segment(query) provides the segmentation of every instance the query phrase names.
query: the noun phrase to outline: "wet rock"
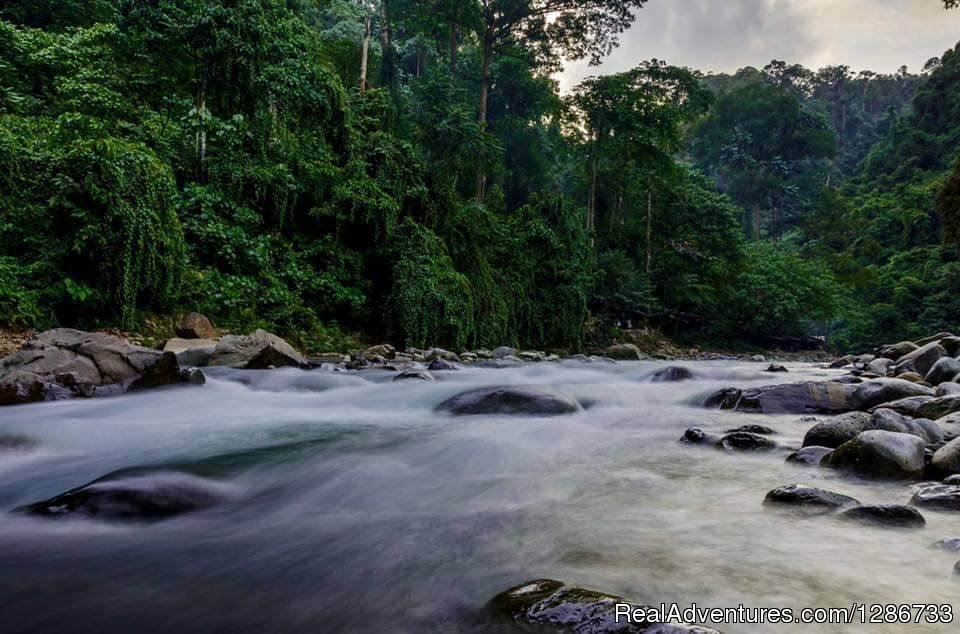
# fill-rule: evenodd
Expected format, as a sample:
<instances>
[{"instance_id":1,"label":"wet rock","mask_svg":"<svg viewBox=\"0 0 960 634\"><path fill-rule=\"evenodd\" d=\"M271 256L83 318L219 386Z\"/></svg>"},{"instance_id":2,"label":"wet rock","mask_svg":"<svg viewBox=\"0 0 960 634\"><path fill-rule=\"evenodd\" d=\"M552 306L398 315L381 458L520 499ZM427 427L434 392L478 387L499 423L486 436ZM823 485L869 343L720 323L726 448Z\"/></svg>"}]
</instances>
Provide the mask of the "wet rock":
<instances>
[{"instance_id":1,"label":"wet rock","mask_svg":"<svg viewBox=\"0 0 960 634\"><path fill-rule=\"evenodd\" d=\"M915 340L914 343L918 346L923 346L932 343L939 343L943 339L949 337L954 337L954 334L946 331L942 331L938 333L930 336Z\"/></svg>"},{"instance_id":2,"label":"wet rock","mask_svg":"<svg viewBox=\"0 0 960 634\"><path fill-rule=\"evenodd\" d=\"M198 368L191 367L180 370L180 380L182 383L186 383L194 385L206 385L206 377L203 371Z\"/></svg>"},{"instance_id":3,"label":"wet rock","mask_svg":"<svg viewBox=\"0 0 960 634\"><path fill-rule=\"evenodd\" d=\"M435 359L430 362L427 368L430 372L439 371L449 371L460 370L457 366L450 362L443 359Z\"/></svg>"},{"instance_id":4,"label":"wet rock","mask_svg":"<svg viewBox=\"0 0 960 634\"><path fill-rule=\"evenodd\" d=\"M437 406L437 411L447 411L455 415L509 414L513 415L542 415L547 416L573 413L579 409L577 402L570 397L542 388L505 386L479 388L456 395Z\"/></svg>"},{"instance_id":5,"label":"wet rock","mask_svg":"<svg viewBox=\"0 0 960 634\"><path fill-rule=\"evenodd\" d=\"M933 341L900 357L896 365L893 370L894 374L898 375L908 372L915 372L921 376L925 376L940 358L949 356L947 352L937 341Z\"/></svg>"},{"instance_id":6,"label":"wet rock","mask_svg":"<svg viewBox=\"0 0 960 634\"><path fill-rule=\"evenodd\" d=\"M742 391L735 405L735 410L754 413L775 414L841 413L853 409L852 396L859 387L835 382L804 382L746 389ZM728 402L722 401L721 408ZM713 402L715 395L708 402Z\"/></svg>"},{"instance_id":7,"label":"wet rock","mask_svg":"<svg viewBox=\"0 0 960 634\"><path fill-rule=\"evenodd\" d=\"M18 435L0 435L0 453L11 452L24 452L38 447L40 443L34 439Z\"/></svg>"},{"instance_id":8,"label":"wet rock","mask_svg":"<svg viewBox=\"0 0 960 634\"><path fill-rule=\"evenodd\" d=\"M184 315L178 323L175 329L177 336L184 339L213 339L217 337L217 333L209 319L205 316L196 312L192 312Z\"/></svg>"},{"instance_id":9,"label":"wet rock","mask_svg":"<svg viewBox=\"0 0 960 634\"><path fill-rule=\"evenodd\" d=\"M960 561L958 561L955 565L953 570L953 574L954 578L960 578Z\"/></svg>"},{"instance_id":10,"label":"wet rock","mask_svg":"<svg viewBox=\"0 0 960 634\"><path fill-rule=\"evenodd\" d=\"M59 518L78 516L113 521L156 521L212 507L223 500L225 496L221 487L205 479L177 472L162 472L149 474L122 476L110 476L62 494L45 501L19 508L18 512L42 517Z\"/></svg>"},{"instance_id":11,"label":"wet rock","mask_svg":"<svg viewBox=\"0 0 960 634\"><path fill-rule=\"evenodd\" d=\"M130 391L155 388L175 384L181 382L181 372L177 355L171 352L164 352L156 363L147 368L144 373L130 382L128 387Z\"/></svg>"},{"instance_id":12,"label":"wet rock","mask_svg":"<svg viewBox=\"0 0 960 634\"><path fill-rule=\"evenodd\" d=\"M430 360L442 360L450 362L460 362L459 356L454 352L440 348L433 348L425 353L425 359Z\"/></svg>"},{"instance_id":13,"label":"wet rock","mask_svg":"<svg viewBox=\"0 0 960 634\"><path fill-rule=\"evenodd\" d=\"M858 505L859 501L851 497L818 488L800 485L790 485L777 488L769 492L764 499L764 505L795 508L810 513L828 513L847 506Z\"/></svg>"},{"instance_id":14,"label":"wet rock","mask_svg":"<svg viewBox=\"0 0 960 634\"><path fill-rule=\"evenodd\" d=\"M492 354L494 359L503 359L509 356L515 356L518 350L515 348L504 346L502 346L495 349Z\"/></svg>"},{"instance_id":15,"label":"wet rock","mask_svg":"<svg viewBox=\"0 0 960 634\"><path fill-rule=\"evenodd\" d=\"M768 451L776 448L776 443L760 435L746 432L737 432L723 436L716 446L721 449L729 451Z\"/></svg>"},{"instance_id":16,"label":"wet rock","mask_svg":"<svg viewBox=\"0 0 960 634\"><path fill-rule=\"evenodd\" d=\"M896 378L913 383L921 384L925 383L924 377L916 372L908 371L907 372L903 372L896 375Z\"/></svg>"},{"instance_id":17,"label":"wet rock","mask_svg":"<svg viewBox=\"0 0 960 634\"><path fill-rule=\"evenodd\" d=\"M946 539L933 543L930 547L949 552L960 552L960 537L956 538Z\"/></svg>"},{"instance_id":18,"label":"wet rock","mask_svg":"<svg viewBox=\"0 0 960 634\"><path fill-rule=\"evenodd\" d=\"M692 371L687 368L680 366L672 366L657 371L651 378L652 382L676 382L693 379L694 375Z\"/></svg>"},{"instance_id":19,"label":"wet rock","mask_svg":"<svg viewBox=\"0 0 960 634\"><path fill-rule=\"evenodd\" d=\"M849 412L820 422L809 429L804 437L803 446L821 446L833 449L854 438L860 433L870 428L871 415L864 412Z\"/></svg>"},{"instance_id":20,"label":"wet rock","mask_svg":"<svg viewBox=\"0 0 960 634\"><path fill-rule=\"evenodd\" d=\"M386 360L395 358L396 354L395 348L389 344L379 344L368 348L362 352L362 356L370 360L377 358Z\"/></svg>"},{"instance_id":21,"label":"wet rock","mask_svg":"<svg viewBox=\"0 0 960 634\"><path fill-rule=\"evenodd\" d=\"M878 356L886 358L891 360L896 361L905 355L915 351L919 348L914 342L904 341L895 344L884 346L880 351Z\"/></svg>"},{"instance_id":22,"label":"wet rock","mask_svg":"<svg viewBox=\"0 0 960 634\"><path fill-rule=\"evenodd\" d=\"M952 485L935 484L922 487L916 491L913 497L910 501L911 505L919 507L944 511L960 511L960 486Z\"/></svg>"},{"instance_id":23,"label":"wet rock","mask_svg":"<svg viewBox=\"0 0 960 634\"><path fill-rule=\"evenodd\" d=\"M734 429L726 430L730 433L743 432L762 435L775 435L776 431L769 427L756 424L748 424Z\"/></svg>"},{"instance_id":24,"label":"wet rock","mask_svg":"<svg viewBox=\"0 0 960 634\"><path fill-rule=\"evenodd\" d=\"M870 380L858 386L853 394L851 409L869 410L882 404L916 396L933 396L933 389L896 378Z\"/></svg>"},{"instance_id":25,"label":"wet rock","mask_svg":"<svg viewBox=\"0 0 960 634\"><path fill-rule=\"evenodd\" d=\"M913 417L917 417L917 412L922 405L936 398L930 394L926 396L914 396L883 403L869 410L872 411L881 408L889 409L897 412L905 416Z\"/></svg>"},{"instance_id":26,"label":"wet rock","mask_svg":"<svg viewBox=\"0 0 960 634\"><path fill-rule=\"evenodd\" d=\"M785 373L789 370L783 365L774 363L769 365L765 371L771 373Z\"/></svg>"},{"instance_id":27,"label":"wet rock","mask_svg":"<svg viewBox=\"0 0 960 634\"><path fill-rule=\"evenodd\" d=\"M630 622L622 615L617 617L616 605L629 606L629 613L642 606L617 596L570 586L558 581L547 579L537 579L510 589L494 597L488 604L488 611L498 619L515 623L524 628L535 628L531 631L579 634L603 634L643 632L647 634L718 634L715 630L684 625L641 623Z\"/></svg>"},{"instance_id":28,"label":"wet rock","mask_svg":"<svg viewBox=\"0 0 960 634\"><path fill-rule=\"evenodd\" d=\"M833 448L814 445L803 447L787 457L786 462L796 464L815 466L819 466L824 457L832 453Z\"/></svg>"},{"instance_id":29,"label":"wet rock","mask_svg":"<svg viewBox=\"0 0 960 634\"><path fill-rule=\"evenodd\" d=\"M618 344L608 347L605 352L605 356L612 359L620 361L625 361L630 360L635 361L641 359L641 353L639 349L636 345L627 343L628 344Z\"/></svg>"},{"instance_id":30,"label":"wet rock","mask_svg":"<svg viewBox=\"0 0 960 634\"><path fill-rule=\"evenodd\" d=\"M412 380L418 380L430 382L436 380L429 371L421 370L405 370L398 373L392 380L393 382Z\"/></svg>"},{"instance_id":31,"label":"wet rock","mask_svg":"<svg viewBox=\"0 0 960 634\"><path fill-rule=\"evenodd\" d=\"M946 476L956 474L960 474L960 437L951 441L943 447L937 450L932 459L931 466L932 472Z\"/></svg>"},{"instance_id":32,"label":"wet rock","mask_svg":"<svg viewBox=\"0 0 960 634\"><path fill-rule=\"evenodd\" d=\"M757 362L766 362L767 359L766 359L765 355L761 354L755 354L750 357L750 361Z\"/></svg>"},{"instance_id":33,"label":"wet rock","mask_svg":"<svg viewBox=\"0 0 960 634\"><path fill-rule=\"evenodd\" d=\"M938 360L924 376L924 380L932 385L936 386L946 382L951 381L960 373L960 360L947 356Z\"/></svg>"},{"instance_id":34,"label":"wet rock","mask_svg":"<svg viewBox=\"0 0 960 634\"><path fill-rule=\"evenodd\" d=\"M878 430L863 431L855 438L838 447L830 456L824 459L823 464L832 468L846 470L861 476L875 478L909 479L921 476L925 466L924 452L925 442L916 436L908 434Z\"/></svg>"},{"instance_id":35,"label":"wet rock","mask_svg":"<svg viewBox=\"0 0 960 634\"><path fill-rule=\"evenodd\" d=\"M719 390L708 397L704 402L703 406L707 408L734 409L736 406L742 394L742 390L730 387Z\"/></svg>"},{"instance_id":36,"label":"wet rock","mask_svg":"<svg viewBox=\"0 0 960 634\"><path fill-rule=\"evenodd\" d=\"M543 362L546 358L546 354L540 351L519 351L516 356L523 361L528 362Z\"/></svg>"},{"instance_id":37,"label":"wet rock","mask_svg":"<svg viewBox=\"0 0 960 634\"><path fill-rule=\"evenodd\" d=\"M939 419L956 412L960 412L960 395L954 395L935 398L921 405L917 410L916 416L934 420Z\"/></svg>"},{"instance_id":38,"label":"wet rock","mask_svg":"<svg viewBox=\"0 0 960 634\"><path fill-rule=\"evenodd\" d=\"M852 355L845 355L847 356L840 357L831 362L828 367L836 369L845 367L852 364L856 358Z\"/></svg>"},{"instance_id":39,"label":"wet rock","mask_svg":"<svg viewBox=\"0 0 960 634\"><path fill-rule=\"evenodd\" d=\"M242 369L267 369L273 367L307 367L307 361L300 353L284 340L264 330L260 329L249 335L243 336L231 335L223 337L218 343L209 362L209 366L226 366Z\"/></svg>"},{"instance_id":40,"label":"wet rock","mask_svg":"<svg viewBox=\"0 0 960 634\"><path fill-rule=\"evenodd\" d=\"M943 480L943 484L948 485L955 485L960 486L960 475L954 475L948 477Z\"/></svg>"},{"instance_id":41,"label":"wet rock","mask_svg":"<svg viewBox=\"0 0 960 634\"><path fill-rule=\"evenodd\" d=\"M950 356L956 357L960 352L960 337L950 335L939 339L939 342L944 348Z\"/></svg>"},{"instance_id":42,"label":"wet rock","mask_svg":"<svg viewBox=\"0 0 960 634\"><path fill-rule=\"evenodd\" d=\"M894 363L891 359L885 358L877 358L869 363L866 368L868 372L874 373L879 376L886 376L890 368Z\"/></svg>"},{"instance_id":43,"label":"wet rock","mask_svg":"<svg viewBox=\"0 0 960 634\"><path fill-rule=\"evenodd\" d=\"M937 386L935 390L935 397L939 397L955 395L960 395L960 383L952 382L944 382Z\"/></svg>"},{"instance_id":44,"label":"wet rock","mask_svg":"<svg viewBox=\"0 0 960 634\"><path fill-rule=\"evenodd\" d=\"M926 521L918 511L908 506L896 505L865 505L855 507L842 512L837 516L844 520L882 527L918 529L925 527Z\"/></svg>"},{"instance_id":45,"label":"wet rock","mask_svg":"<svg viewBox=\"0 0 960 634\"><path fill-rule=\"evenodd\" d=\"M720 440L720 436L706 432L699 428L688 428L684 433L680 440L682 443L696 445L716 445Z\"/></svg>"},{"instance_id":46,"label":"wet rock","mask_svg":"<svg viewBox=\"0 0 960 634\"><path fill-rule=\"evenodd\" d=\"M217 340L209 339L169 339L164 345L163 352L171 352L177 355L178 362L183 367L204 367L208 365L217 345Z\"/></svg>"}]
</instances>

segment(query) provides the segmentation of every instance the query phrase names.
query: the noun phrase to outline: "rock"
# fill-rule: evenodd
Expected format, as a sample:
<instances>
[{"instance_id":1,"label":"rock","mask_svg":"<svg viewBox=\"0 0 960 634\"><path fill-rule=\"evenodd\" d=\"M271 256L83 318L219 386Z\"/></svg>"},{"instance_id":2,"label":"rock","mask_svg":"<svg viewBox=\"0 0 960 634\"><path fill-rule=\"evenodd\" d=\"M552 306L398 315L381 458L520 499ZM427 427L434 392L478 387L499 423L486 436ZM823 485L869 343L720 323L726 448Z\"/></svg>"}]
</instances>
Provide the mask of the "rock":
<instances>
[{"instance_id":1,"label":"rock","mask_svg":"<svg viewBox=\"0 0 960 634\"><path fill-rule=\"evenodd\" d=\"M201 314L193 312L184 315L178 323L175 329L177 336L184 339L215 339L217 336L217 332L208 318Z\"/></svg>"},{"instance_id":2,"label":"rock","mask_svg":"<svg viewBox=\"0 0 960 634\"><path fill-rule=\"evenodd\" d=\"M847 521L853 521L870 525L884 527L919 529L925 527L926 521L920 513L911 507L899 505L866 505L855 507L842 512L837 517Z\"/></svg>"},{"instance_id":3,"label":"rock","mask_svg":"<svg viewBox=\"0 0 960 634\"><path fill-rule=\"evenodd\" d=\"M803 447L814 446L827 447L833 449L854 438L863 431L869 429L871 415L864 412L850 412L817 423L807 431L803 441Z\"/></svg>"},{"instance_id":4,"label":"rock","mask_svg":"<svg viewBox=\"0 0 960 634\"><path fill-rule=\"evenodd\" d=\"M957 538L947 539L936 542L931 547L950 552L960 552L960 537Z\"/></svg>"},{"instance_id":5,"label":"rock","mask_svg":"<svg viewBox=\"0 0 960 634\"><path fill-rule=\"evenodd\" d=\"M428 360L442 360L450 362L460 362L459 356L454 352L440 348L433 348L426 352L424 356Z\"/></svg>"},{"instance_id":6,"label":"rock","mask_svg":"<svg viewBox=\"0 0 960 634\"><path fill-rule=\"evenodd\" d=\"M960 474L960 437L951 441L946 445L936 451L932 459L931 468L935 473L945 476L956 474Z\"/></svg>"},{"instance_id":7,"label":"rock","mask_svg":"<svg viewBox=\"0 0 960 634\"><path fill-rule=\"evenodd\" d=\"M868 410L882 404L903 399L908 397L921 396L933 396L933 389L899 379L888 378L871 380L857 386L853 394L851 409Z\"/></svg>"},{"instance_id":8,"label":"rock","mask_svg":"<svg viewBox=\"0 0 960 634\"><path fill-rule=\"evenodd\" d=\"M851 355L845 355L847 356L840 357L831 362L828 367L836 369L844 367L853 363L855 359L855 357Z\"/></svg>"},{"instance_id":9,"label":"rock","mask_svg":"<svg viewBox=\"0 0 960 634\"><path fill-rule=\"evenodd\" d=\"M934 396L913 396L881 404L871 409L871 411L881 408L893 410L905 416L916 417L917 412L921 405L934 399Z\"/></svg>"},{"instance_id":10,"label":"rock","mask_svg":"<svg viewBox=\"0 0 960 634\"><path fill-rule=\"evenodd\" d=\"M960 511L960 486L956 485L952 485L934 484L935 485L924 486L917 490L910 502L911 505L919 507L944 511Z\"/></svg>"},{"instance_id":11,"label":"rock","mask_svg":"<svg viewBox=\"0 0 960 634\"><path fill-rule=\"evenodd\" d=\"M272 367L304 367L308 365L305 358L284 340L262 329L258 329L253 334L244 336L231 335L223 337L218 343L209 362L209 366L227 366L242 369L266 369Z\"/></svg>"},{"instance_id":12,"label":"rock","mask_svg":"<svg viewBox=\"0 0 960 634\"><path fill-rule=\"evenodd\" d=\"M955 357L960 355L960 337L951 335L951 336L944 337L939 340L940 345L943 346L949 355Z\"/></svg>"},{"instance_id":13,"label":"rock","mask_svg":"<svg viewBox=\"0 0 960 634\"><path fill-rule=\"evenodd\" d=\"M193 367L198 368L207 366L215 351L215 346L209 346L207 347L198 347L183 351L177 354L178 361L181 367Z\"/></svg>"},{"instance_id":14,"label":"rock","mask_svg":"<svg viewBox=\"0 0 960 634\"><path fill-rule=\"evenodd\" d=\"M870 372L882 377L887 375L890 368L894 363L891 359L885 358L877 358L869 363L866 369Z\"/></svg>"},{"instance_id":15,"label":"rock","mask_svg":"<svg viewBox=\"0 0 960 634\"><path fill-rule=\"evenodd\" d=\"M544 388L529 387L504 386L479 388L456 395L437 406L437 411L447 411L455 415L471 415L498 414L551 416L572 413L579 410L579 406L575 400L565 395L550 391Z\"/></svg>"},{"instance_id":16,"label":"rock","mask_svg":"<svg viewBox=\"0 0 960 634\"><path fill-rule=\"evenodd\" d=\"M954 578L960 577L960 561L958 561L955 565L953 570L953 574Z\"/></svg>"},{"instance_id":17,"label":"rock","mask_svg":"<svg viewBox=\"0 0 960 634\"><path fill-rule=\"evenodd\" d=\"M708 444L715 445L720 441L720 437L714 434L711 434L699 428L688 428L679 441L685 444L704 445Z\"/></svg>"},{"instance_id":18,"label":"rock","mask_svg":"<svg viewBox=\"0 0 960 634\"><path fill-rule=\"evenodd\" d=\"M368 359L373 360L374 358L389 359L393 359L396 354L395 348L389 344L382 344L378 345L372 346L362 352L362 355Z\"/></svg>"},{"instance_id":19,"label":"rock","mask_svg":"<svg viewBox=\"0 0 960 634\"><path fill-rule=\"evenodd\" d=\"M898 375L908 372L914 372L922 376L926 375L939 359L948 356L947 351L935 341L923 346L906 354L899 359L893 370L894 374Z\"/></svg>"},{"instance_id":20,"label":"rock","mask_svg":"<svg viewBox=\"0 0 960 634\"><path fill-rule=\"evenodd\" d=\"M180 382L196 385L206 385L206 377L204 373L201 369L194 367L188 367L190 368L185 368L180 371Z\"/></svg>"},{"instance_id":21,"label":"rock","mask_svg":"<svg viewBox=\"0 0 960 634\"><path fill-rule=\"evenodd\" d=\"M570 586L558 581L547 579L538 579L517 586L495 596L488 604L488 611L498 619L517 624L523 631L550 632L576 634L604 634L642 632L646 634L718 634L715 630L678 624L657 624L628 620L624 613L632 616L635 610L645 607L616 596ZM616 605L626 606L618 618Z\"/></svg>"},{"instance_id":22,"label":"rock","mask_svg":"<svg viewBox=\"0 0 960 634\"><path fill-rule=\"evenodd\" d=\"M925 468L924 451L926 442L914 435L880 430L869 430L861 433L855 438L838 447L829 457L824 459L823 464L832 468L850 471L861 476L875 478L916 478L921 476Z\"/></svg>"},{"instance_id":23,"label":"rock","mask_svg":"<svg viewBox=\"0 0 960 634\"><path fill-rule=\"evenodd\" d=\"M777 433L771 428L766 426L755 424L747 424L734 429L726 430L730 433L744 432L749 433L763 435L774 435Z\"/></svg>"},{"instance_id":24,"label":"rock","mask_svg":"<svg viewBox=\"0 0 960 634\"><path fill-rule=\"evenodd\" d=\"M515 355L523 361L530 362L540 362L545 361L546 357L545 353L538 351L523 351L519 352Z\"/></svg>"},{"instance_id":25,"label":"rock","mask_svg":"<svg viewBox=\"0 0 960 634\"><path fill-rule=\"evenodd\" d=\"M909 371L897 374L896 378L913 383L921 384L925 382L924 377L916 372Z\"/></svg>"},{"instance_id":26,"label":"rock","mask_svg":"<svg viewBox=\"0 0 960 634\"><path fill-rule=\"evenodd\" d=\"M772 373L785 373L789 371L784 365L778 364L770 364L765 371Z\"/></svg>"},{"instance_id":27,"label":"rock","mask_svg":"<svg viewBox=\"0 0 960 634\"><path fill-rule=\"evenodd\" d=\"M729 451L768 451L776 448L776 444L772 441L757 434L745 432L735 432L722 437L716 446L721 449Z\"/></svg>"},{"instance_id":28,"label":"rock","mask_svg":"<svg viewBox=\"0 0 960 634\"><path fill-rule=\"evenodd\" d=\"M764 505L796 508L807 512L818 513L828 513L847 506L858 505L859 501L851 497L818 488L800 485L790 485L771 490L764 499Z\"/></svg>"},{"instance_id":29,"label":"rock","mask_svg":"<svg viewBox=\"0 0 960 634\"><path fill-rule=\"evenodd\" d=\"M502 359L509 356L515 356L518 350L515 348L504 346L502 346L495 349L492 354L492 358L497 359Z\"/></svg>"},{"instance_id":30,"label":"rock","mask_svg":"<svg viewBox=\"0 0 960 634\"><path fill-rule=\"evenodd\" d=\"M606 357L619 361L622 360L624 361L629 360L635 361L641 359L641 353L639 349L636 345L627 343L628 344L619 344L613 345L607 348L605 353Z\"/></svg>"},{"instance_id":31,"label":"rock","mask_svg":"<svg viewBox=\"0 0 960 634\"><path fill-rule=\"evenodd\" d=\"M936 420L956 412L960 412L960 395L954 395L935 398L921 405L917 410L916 416Z\"/></svg>"},{"instance_id":32,"label":"rock","mask_svg":"<svg viewBox=\"0 0 960 634\"><path fill-rule=\"evenodd\" d=\"M735 409L739 401L742 394L742 390L730 387L731 388L724 388L712 394L704 401L703 406L708 408L731 409Z\"/></svg>"},{"instance_id":33,"label":"rock","mask_svg":"<svg viewBox=\"0 0 960 634\"><path fill-rule=\"evenodd\" d=\"M914 343L918 346L923 346L932 343L939 343L943 339L949 337L954 337L953 333L942 331L938 333L921 339L916 340Z\"/></svg>"},{"instance_id":34,"label":"rock","mask_svg":"<svg viewBox=\"0 0 960 634\"><path fill-rule=\"evenodd\" d=\"M460 369L452 363L443 359L435 359L430 362L427 368L430 371L453 371Z\"/></svg>"},{"instance_id":35,"label":"rock","mask_svg":"<svg viewBox=\"0 0 960 634\"><path fill-rule=\"evenodd\" d=\"M760 354L755 354L750 357L750 360L754 362L766 362L766 358L764 355Z\"/></svg>"},{"instance_id":36,"label":"rock","mask_svg":"<svg viewBox=\"0 0 960 634\"><path fill-rule=\"evenodd\" d=\"M936 386L946 382L951 381L960 373L960 360L946 356L937 361L925 375L924 380L932 385Z\"/></svg>"},{"instance_id":37,"label":"rock","mask_svg":"<svg viewBox=\"0 0 960 634\"><path fill-rule=\"evenodd\" d=\"M34 439L17 435L0 435L0 453L13 452L24 452L34 449L41 444Z\"/></svg>"},{"instance_id":38,"label":"rock","mask_svg":"<svg viewBox=\"0 0 960 634\"><path fill-rule=\"evenodd\" d=\"M943 480L943 484L950 485L955 485L960 486L960 475L953 475L948 477Z\"/></svg>"},{"instance_id":39,"label":"rock","mask_svg":"<svg viewBox=\"0 0 960 634\"><path fill-rule=\"evenodd\" d=\"M180 368L177 355L172 352L164 352L158 361L146 369L141 375L130 382L128 388L131 391L154 388L175 384L181 381Z\"/></svg>"},{"instance_id":40,"label":"rock","mask_svg":"<svg viewBox=\"0 0 960 634\"><path fill-rule=\"evenodd\" d=\"M904 341L899 343L886 346L881 349L878 356L886 358L895 362L905 355L917 350L919 346L912 342Z\"/></svg>"},{"instance_id":41,"label":"rock","mask_svg":"<svg viewBox=\"0 0 960 634\"><path fill-rule=\"evenodd\" d=\"M131 475L113 474L45 501L18 508L18 512L44 517L57 518L79 516L104 520L129 521L156 521L212 507L224 499L223 491L216 484L204 479L178 472L161 472L149 474Z\"/></svg>"},{"instance_id":42,"label":"rock","mask_svg":"<svg viewBox=\"0 0 960 634\"><path fill-rule=\"evenodd\" d=\"M939 397L955 395L960 395L960 383L952 382L944 382L937 386L935 390L935 397Z\"/></svg>"},{"instance_id":43,"label":"rock","mask_svg":"<svg viewBox=\"0 0 960 634\"><path fill-rule=\"evenodd\" d=\"M787 457L786 462L796 464L815 466L819 466L824 457L832 453L833 449L828 447L818 446L806 446L791 454Z\"/></svg>"},{"instance_id":44,"label":"rock","mask_svg":"<svg viewBox=\"0 0 960 634\"><path fill-rule=\"evenodd\" d=\"M653 382L676 382L693 379L695 375L689 369L681 366L672 366L656 371L650 380Z\"/></svg>"},{"instance_id":45,"label":"rock","mask_svg":"<svg viewBox=\"0 0 960 634\"><path fill-rule=\"evenodd\" d=\"M738 411L769 414L784 414L837 413L852 410L852 396L859 387L835 382L803 382L746 389L742 391L732 407L724 407L730 404L729 400L721 400L721 409L734 408ZM708 403L716 402L717 393L709 399Z\"/></svg>"},{"instance_id":46,"label":"rock","mask_svg":"<svg viewBox=\"0 0 960 634\"><path fill-rule=\"evenodd\" d=\"M419 370L405 370L398 373L392 380L395 382L409 380L435 381L435 379L429 371Z\"/></svg>"}]
</instances>

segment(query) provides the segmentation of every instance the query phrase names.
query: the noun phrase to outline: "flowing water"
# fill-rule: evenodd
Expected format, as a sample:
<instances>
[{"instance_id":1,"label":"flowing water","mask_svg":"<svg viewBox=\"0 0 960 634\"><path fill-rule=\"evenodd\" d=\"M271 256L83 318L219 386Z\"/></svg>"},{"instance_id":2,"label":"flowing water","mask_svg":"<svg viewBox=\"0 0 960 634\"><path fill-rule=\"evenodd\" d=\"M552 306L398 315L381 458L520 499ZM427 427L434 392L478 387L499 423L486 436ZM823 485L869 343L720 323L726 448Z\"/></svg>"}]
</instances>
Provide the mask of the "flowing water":
<instances>
[{"instance_id":1,"label":"flowing water","mask_svg":"<svg viewBox=\"0 0 960 634\"><path fill-rule=\"evenodd\" d=\"M789 375L766 375L761 364L729 362L690 363L698 378L678 383L652 383L658 363L569 363L502 368L475 368L437 374L438 382L392 382L388 372L338 373L323 371L211 372L207 386L170 389L120 397L17 407L0 411L0 435L28 436L37 446L0 452L0 632L505 632L489 622L482 607L492 595L528 579L546 577L622 595L642 602L721 607L845 607L855 603L949 603L957 600L960 583L950 575L957 556L929 548L933 541L960 536L960 516L927 512L927 529L909 532L857 526L824 517L804 519L763 509L765 492L781 484L806 483L854 496L865 503L906 503L910 486L861 482L784 462L785 452L748 456L678 443L688 425L719 431L754 422L774 427L780 444L798 446L807 426L796 416L762 416L703 410L695 404L715 388L828 377L838 372L794 364ZM209 478L228 500L215 508L153 524L113 524L84 519L48 520L6 512L130 467L171 468ZM454 417L432 411L444 399L471 387L503 384L544 385L577 398L586 408L576 414L554 418ZM727 632L956 632L956 625L716 626Z\"/></svg>"}]
</instances>

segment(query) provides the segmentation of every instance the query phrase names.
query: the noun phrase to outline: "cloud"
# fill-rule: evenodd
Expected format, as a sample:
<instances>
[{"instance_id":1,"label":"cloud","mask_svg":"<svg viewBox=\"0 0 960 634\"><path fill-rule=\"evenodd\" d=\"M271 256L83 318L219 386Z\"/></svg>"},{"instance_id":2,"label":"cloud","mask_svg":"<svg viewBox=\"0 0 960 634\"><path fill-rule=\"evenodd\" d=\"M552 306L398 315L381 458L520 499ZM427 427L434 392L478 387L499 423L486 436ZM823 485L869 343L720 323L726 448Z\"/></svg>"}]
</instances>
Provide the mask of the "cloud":
<instances>
[{"instance_id":1,"label":"cloud","mask_svg":"<svg viewBox=\"0 0 960 634\"><path fill-rule=\"evenodd\" d=\"M960 11L945 12L938 0L651 0L638 12L637 21L621 40L621 45L598 69L581 62L568 65L560 78L562 87L566 90L587 75L627 70L643 60L655 57L676 65L688 66L706 71L730 72L745 66L761 67L773 59L798 62L815 69L826 65L847 64L857 70L867 68L881 72L892 72L904 64L917 71L927 59L955 45L960 36Z\"/></svg>"}]
</instances>

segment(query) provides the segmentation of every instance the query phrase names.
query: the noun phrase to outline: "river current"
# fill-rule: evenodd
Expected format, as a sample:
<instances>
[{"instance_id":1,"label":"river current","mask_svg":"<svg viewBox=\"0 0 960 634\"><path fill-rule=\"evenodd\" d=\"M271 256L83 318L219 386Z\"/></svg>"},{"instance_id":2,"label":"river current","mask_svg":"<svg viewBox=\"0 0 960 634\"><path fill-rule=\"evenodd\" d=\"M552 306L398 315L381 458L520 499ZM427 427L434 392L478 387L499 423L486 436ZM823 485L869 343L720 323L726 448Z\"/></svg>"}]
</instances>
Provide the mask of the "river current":
<instances>
[{"instance_id":1,"label":"river current","mask_svg":"<svg viewBox=\"0 0 960 634\"><path fill-rule=\"evenodd\" d=\"M529 579L546 577L629 597L639 602L722 607L847 607L855 603L959 603L960 585L950 574L957 557L931 548L931 542L960 536L958 516L928 512L926 529L906 532L772 512L761 505L767 491L784 484L805 483L850 495L865 503L906 503L912 492L902 483L871 483L784 462L788 449L762 454L727 453L677 442L690 425L718 432L755 422L773 427L780 445L798 447L809 424L796 415L766 416L706 410L697 405L716 388L827 378L840 372L794 363L787 374L767 375L764 364L743 362L683 363L697 374L695 380L654 384L650 377L666 363L569 362L437 372L437 382L393 381L390 372L210 371L206 387L181 387L111 398L60 402L0 409L0 435L29 437L33 446L0 452L0 633L52 632L143 633L164 632L510 632L489 621L482 606L495 594ZM227 500L212 509L151 524L115 524L86 519L48 520L8 512L127 468L175 469L209 479ZM585 406L581 412L559 417L453 416L432 411L443 400L466 389L489 385L540 385L568 394ZM954 625L711 625L725 632L956 632Z\"/></svg>"}]
</instances>

